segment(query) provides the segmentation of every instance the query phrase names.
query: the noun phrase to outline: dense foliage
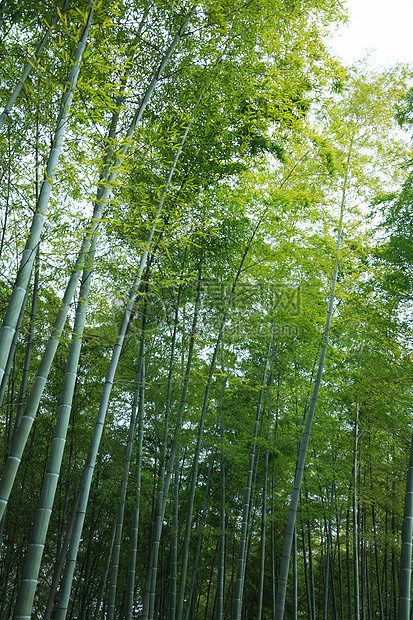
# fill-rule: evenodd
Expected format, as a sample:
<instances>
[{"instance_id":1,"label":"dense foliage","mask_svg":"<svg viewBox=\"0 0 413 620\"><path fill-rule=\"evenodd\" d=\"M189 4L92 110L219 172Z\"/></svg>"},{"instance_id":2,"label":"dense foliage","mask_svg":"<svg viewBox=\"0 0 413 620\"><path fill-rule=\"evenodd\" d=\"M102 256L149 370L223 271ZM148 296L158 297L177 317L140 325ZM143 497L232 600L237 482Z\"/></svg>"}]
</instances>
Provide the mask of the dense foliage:
<instances>
[{"instance_id":1,"label":"dense foliage","mask_svg":"<svg viewBox=\"0 0 413 620\"><path fill-rule=\"evenodd\" d=\"M411 127L411 68L403 66L376 72L363 65L343 68L326 47L327 30L344 18L340 2L304 0L200 1L55 2L0 3L1 74L0 156L1 160L0 303L3 325L0 335L0 448L3 461L0 488L0 618L248 619L318 618L409 620L410 567L407 522L413 477L408 478L413 393L410 308L412 260L410 148L396 121Z\"/></svg>"}]
</instances>

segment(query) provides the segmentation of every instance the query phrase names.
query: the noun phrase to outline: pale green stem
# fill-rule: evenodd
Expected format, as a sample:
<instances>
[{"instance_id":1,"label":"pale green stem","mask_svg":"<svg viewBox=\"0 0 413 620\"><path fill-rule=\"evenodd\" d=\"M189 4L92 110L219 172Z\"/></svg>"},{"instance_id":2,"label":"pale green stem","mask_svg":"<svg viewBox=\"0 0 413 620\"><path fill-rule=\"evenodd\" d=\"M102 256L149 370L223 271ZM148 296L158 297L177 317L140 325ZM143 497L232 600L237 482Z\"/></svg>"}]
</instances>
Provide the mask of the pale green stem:
<instances>
[{"instance_id":1,"label":"pale green stem","mask_svg":"<svg viewBox=\"0 0 413 620\"><path fill-rule=\"evenodd\" d=\"M72 338L57 416L56 424L39 503L31 536L31 540L26 554L21 583L19 590L14 616L15 620L27 619L31 617L32 607L40 569L41 562L60 471L66 439L76 381L86 315L87 303L89 295L91 273L90 268L85 268L75 319ZM94 237L89 256L90 265L93 261L96 236Z\"/></svg>"},{"instance_id":2,"label":"pale green stem","mask_svg":"<svg viewBox=\"0 0 413 620\"><path fill-rule=\"evenodd\" d=\"M65 538L55 563L53 575L45 612L42 620L50 620L53 609L54 602L60 578L63 568L70 540L71 535L75 520L79 498L79 490L76 495L72 510L70 521L66 531Z\"/></svg>"},{"instance_id":3,"label":"pale green stem","mask_svg":"<svg viewBox=\"0 0 413 620\"><path fill-rule=\"evenodd\" d=\"M17 324L10 350L8 359L5 368L3 378L1 382L0 389L0 408L2 407L4 398L6 392L7 386L16 352L17 344L19 337L21 327L23 320L25 307L29 291L29 287L26 292L26 293ZM15 426L17 426L19 421L19 417L17 414Z\"/></svg>"},{"instance_id":4,"label":"pale green stem","mask_svg":"<svg viewBox=\"0 0 413 620\"><path fill-rule=\"evenodd\" d=\"M283 552L279 577L275 615L275 620L283 620L287 587L290 560L293 536L295 528L298 503L300 495L302 481L312 424L323 373L324 365L328 343L329 332L335 297L335 290L338 272L338 266L336 266L333 276L329 304L320 357L316 379L314 385L312 397L307 415L306 423L299 454L295 475L293 491L291 499ZM339 253L341 241L341 226L338 234L337 251Z\"/></svg>"},{"instance_id":5,"label":"pale green stem","mask_svg":"<svg viewBox=\"0 0 413 620\"><path fill-rule=\"evenodd\" d=\"M106 156L104 169L101 174L94 211L69 281L56 319L51 337L48 342L38 373L27 404L25 414L19 427L19 436L15 438L14 451L7 463L0 481L0 519L7 504L22 455L40 400L55 354L77 284L93 239L102 216L103 205L109 198L111 187L121 167L122 162L129 148L132 137L152 94L173 51L173 41L147 89L139 107L136 111L121 148L117 153L115 163L110 167ZM143 255L144 264L146 263L147 253L146 250ZM148 244L152 240L153 232L152 230Z\"/></svg>"},{"instance_id":6,"label":"pale green stem","mask_svg":"<svg viewBox=\"0 0 413 620\"><path fill-rule=\"evenodd\" d=\"M275 613L275 620L284 620L285 604L292 543L296 522L297 510L300 494L306 458L314 415L323 372L329 337L329 333L335 298L335 292L339 267L339 262L342 233L342 226L348 179L349 164L352 152L354 134L351 139L347 160L340 209L337 240L337 260L333 274L327 315L317 373L313 389L312 397L307 415L306 422L297 462L292 495L290 505L279 577Z\"/></svg>"},{"instance_id":7,"label":"pale green stem","mask_svg":"<svg viewBox=\"0 0 413 620\"><path fill-rule=\"evenodd\" d=\"M66 617L74 571L90 491L90 487L104 425L111 392L125 338L130 320L135 304L147 258L152 245L152 241L164 201L161 199L154 217L153 224L146 240L146 247L141 256L139 267L130 292L112 355L102 395L92 440L85 465L82 480L82 488L76 522L72 536L58 604L55 613L55 620L64 620ZM170 45L143 99L141 106L146 105L165 67L182 36L195 10L192 9L180 28Z\"/></svg>"},{"instance_id":8,"label":"pale green stem","mask_svg":"<svg viewBox=\"0 0 413 620\"><path fill-rule=\"evenodd\" d=\"M240 620L242 609L242 603L244 588L245 572L247 549L247 540L250 512L250 508L252 485L254 469L256 446L261 415L262 403L265 389L264 386L267 381L267 375L270 363L273 357L271 354L271 347L272 343L270 338L268 345L266 360L261 380L261 388L259 393L253 430L252 444L251 444L244 497L243 512L241 527L236 580L234 592L233 620Z\"/></svg>"},{"instance_id":9,"label":"pale green stem","mask_svg":"<svg viewBox=\"0 0 413 620\"><path fill-rule=\"evenodd\" d=\"M413 437L410 448L410 456L407 476L405 500L402 541L399 588L398 620L410 620L411 582L412 547L413 529Z\"/></svg>"},{"instance_id":10,"label":"pale green stem","mask_svg":"<svg viewBox=\"0 0 413 620\"><path fill-rule=\"evenodd\" d=\"M81 63L87 40L93 14L93 7L89 12L86 24L82 32L76 51L73 63L62 99L52 147L47 164L45 176L40 192L29 235L22 256L16 280L0 333L0 380L2 379L13 339L19 315L21 311L29 282L36 253L47 212L55 174L59 161L64 138L69 121L69 116L75 89L80 71Z\"/></svg>"},{"instance_id":11,"label":"pale green stem","mask_svg":"<svg viewBox=\"0 0 413 620\"><path fill-rule=\"evenodd\" d=\"M18 427L20 422L21 417L24 411L24 404L28 383L32 349L34 338L35 322L36 316L39 285L40 266L39 249L38 246L35 270L35 275L33 287L33 291L29 330L26 348L24 365L17 409L16 416L16 427Z\"/></svg>"},{"instance_id":12,"label":"pale green stem","mask_svg":"<svg viewBox=\"0 0 413 620\"><path fill-rule=\"evenodd\" d=\"M138 415L137 451L136 466L135 489L135 503L133 509L128 568L125 603L125 620L132 620L135 588L136 564L139 527L141 488L142 452L145 397L144 367L139 374L138 370L137 380L137 384L140 388ZM135 391L134 407L136 408L139 391Z\"/></svg>"},{"instance_id":13,"label":"pale green stem","mask_svg":"<svg viewBox=\"0 0 413 620\"><path fill-rule=\"evenodd\" d=\"M116 521L113 526L105 567L101 580L99 590L96 606L93 618L95 620L97 620L100 614L103 602L105 589L108 575L109 573L114 544L116 531Z\"/></svg>"},{"instance_id":14,"label":"pale green stem","mask_svg":"<svg viewBox=\"0 0 413 620\"><path fill-rule=\"evenodd\" d=\"M257 620L262 620L262 616L264 585L265 565L266 535L267 513L267 500L268 478L269 454L270 428L271 405L272 399L272 374L270 383L269 381L268 402L268 415L267 419L268 423L264 464L263 502L262 509L261 534L260 557L258 594L257 615Z\"/></svg>"},{"instance_id":15,"label":"pale green stem","mask_svg":"<svg viewBox=\"0 0 413 620\"><path fill-rule=\"evenodd\" d=\"M178 410L173 442L171 447L165 479L164 481L159 481L163 484L162 493L158 495L158 501L161 500L161 506L158 505L155 521L150 563L145 590L142 616L142 620L147 620L149 616L151 607L151 600L154 600L156 584L159 550L163 526L164 516L171 479L176 457L182 424L183 415L186 405L186 401L192 361L196 329L200 305L200 277L202 264L201 260L199 267L199 273L197 291L187 361Z\"/></svg>"},{"instance_id":16,"label":"pale green stem","mask_svg":"<svg viewBox=\"0 0 413 620\"><path fill-rule=\"evenodd\" d=\"M354 569L354 614L355 620L360 620L360 591L359 568L358 534L358 509L357 486L358 465L357 461L358 447L358 438L359 404L357 401L356 406L356 416L354 434L354 469L353 476L354 480L353 507L353 537Z\"/></svg>"},{"instance_id":17,"label":"pale green stem","mask_svg":"<svg viewBox=\"0 0 413 620\"><path fill-rule=\"evenodd\" d=\"M223 377L221 386L220 409L220 437L221 441L220 462L220 503L219 526L220 532L219 537L218 560L217 592L216 597L216 620L223 620L224 616L225 572L225 455L223 450L224 446L225 428L225 407L224 400L226 379ZM223 362L221 365L221 372L224 374Z\"/></svg>"},{"instance_id":18,"label":"pale green stem","mask_svg":"<svg viewBox=\"0 0 413 620\"><path fill-rule=\"evenodd\" d=\"M141 347L139 358L139 366L136 389L132 409L127 441L124 460L124 465L121 483L120 495L116 517L116 523L115 538L112 559L107 610L107 620L113 620L115 613L115 607L121 543L126 496L130 468L130 464L135 433L138 395L141 390L142 392L141 384L144 380L145 372L144 357L144 334L142 334Z\"/></svg>"},{"instance_id":19,"label":"pale green stem","mask_svg":"<svg viewBox=\"0 0 413 620\"><path fill-rule=\"evenodd\" d=\"M176 608L177 571L178 549L178 527L179 505L179 451L177 451L175 458L175 468L173 494L172 519L172 531L170 557L170 576L169 589L168 612L168 620L175 620Z\"/></svg>"}]
</instances>

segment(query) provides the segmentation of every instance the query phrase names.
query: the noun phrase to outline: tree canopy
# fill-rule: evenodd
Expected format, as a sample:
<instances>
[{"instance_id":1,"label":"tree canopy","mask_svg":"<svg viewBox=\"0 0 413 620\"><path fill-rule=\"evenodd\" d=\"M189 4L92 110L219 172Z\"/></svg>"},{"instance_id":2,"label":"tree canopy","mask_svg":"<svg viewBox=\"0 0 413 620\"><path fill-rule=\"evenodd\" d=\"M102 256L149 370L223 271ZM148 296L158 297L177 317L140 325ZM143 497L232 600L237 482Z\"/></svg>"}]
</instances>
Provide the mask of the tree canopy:
<instances>
[{"instance_id":1,"label":"tree canopy","mask_svg":"<svg viewBox=\"0 0 413 620\"><path fill-rule=\"evenodd\" d=\"M135 0L41 2L0 2L0 222L0 453L0 619L55 619L226 620L271 619L410 620L413 461L411 312L413 248L410 226L412 207L412 68L404 65L378 70L362 62L347 68L328 51L328 29L346 18L341 1L252 0L248 2Z\"/></svg>"}]
</instances>

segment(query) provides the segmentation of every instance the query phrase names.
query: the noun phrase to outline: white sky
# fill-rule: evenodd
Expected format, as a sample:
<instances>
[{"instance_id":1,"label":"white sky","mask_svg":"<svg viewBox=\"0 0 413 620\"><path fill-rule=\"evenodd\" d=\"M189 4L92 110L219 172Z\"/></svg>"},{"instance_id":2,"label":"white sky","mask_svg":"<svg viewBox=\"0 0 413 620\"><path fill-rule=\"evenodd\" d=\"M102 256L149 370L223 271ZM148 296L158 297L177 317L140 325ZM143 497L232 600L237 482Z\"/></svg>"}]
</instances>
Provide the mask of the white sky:
<instances>
[{"instance_id":1,"label":"white sky","mask_svg":"<svg viewBox=\"0 0 413 620\"><path fill-rule=\"evenodd\" d=\"M366 50L372 51L371 60L382 66L399 62L408 62L413 64L413 39L412 35L413 19L413 0L345 0L350 18L348 24L340 28L332 37L330 44L336 54L342 58L345 64L351 64L365 55Z\"/></svg>"}]
</instances>

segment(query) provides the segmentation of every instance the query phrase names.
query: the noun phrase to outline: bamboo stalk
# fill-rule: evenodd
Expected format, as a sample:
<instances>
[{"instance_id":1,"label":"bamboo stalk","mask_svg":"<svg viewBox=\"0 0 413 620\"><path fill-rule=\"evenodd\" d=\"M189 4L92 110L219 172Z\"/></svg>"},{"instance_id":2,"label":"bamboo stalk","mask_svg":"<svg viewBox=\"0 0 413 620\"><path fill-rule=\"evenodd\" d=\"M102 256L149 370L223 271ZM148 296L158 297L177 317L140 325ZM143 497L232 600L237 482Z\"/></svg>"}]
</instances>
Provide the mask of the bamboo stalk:
<instances>
[{"instance_id":1,"label":"bamboo stalk","mask_svg":"<svg viewBox=\"0 0 413 620\"><path fill-rule=\"evenodd\" d=\"M76 86L80 72L83 54L85 50L94 11L92 6L88 14L87 20L80 37L61 103L52 146L38 200L29 235L22 255L16 280L8 305L0 333L0 381L2 379L15 332L19 316L23 306L34 262L49 204L52 187L60 157L64 139L69 122L70 111ZM0 508L2 500L0 498Z\"/></svg>"}]
</instances>

